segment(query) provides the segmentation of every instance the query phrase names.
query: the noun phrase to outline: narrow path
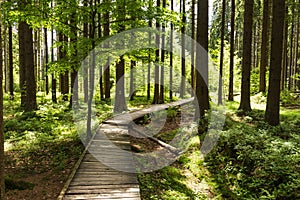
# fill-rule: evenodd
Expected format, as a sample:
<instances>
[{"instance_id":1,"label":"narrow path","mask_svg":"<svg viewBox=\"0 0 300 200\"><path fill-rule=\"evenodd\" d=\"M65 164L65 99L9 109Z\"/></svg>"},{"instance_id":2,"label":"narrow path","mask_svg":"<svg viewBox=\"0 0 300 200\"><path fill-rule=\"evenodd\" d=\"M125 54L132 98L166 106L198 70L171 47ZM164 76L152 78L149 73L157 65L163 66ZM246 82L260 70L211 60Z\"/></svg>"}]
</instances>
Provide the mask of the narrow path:
<instances>
[{"instance_id":1,"label":"narrow path","mask_svg":"<svg viewBox=\"0 0 300 200\"><path fill-rule=\"evenodd\" d=\"M71 199L109 199L140 200L140 195L135 163L130 152L131 146L128 131L128 126L132 121L150 113L166 109L169 107L184 105L194 100L190 98L166 104L153 105L147 108L130 113L126 113L118 115L111 119L106 120L99 128L84 152L76 164L69 178L61 192L58 198L66 200Z\"/></svg>"}]
</instances>

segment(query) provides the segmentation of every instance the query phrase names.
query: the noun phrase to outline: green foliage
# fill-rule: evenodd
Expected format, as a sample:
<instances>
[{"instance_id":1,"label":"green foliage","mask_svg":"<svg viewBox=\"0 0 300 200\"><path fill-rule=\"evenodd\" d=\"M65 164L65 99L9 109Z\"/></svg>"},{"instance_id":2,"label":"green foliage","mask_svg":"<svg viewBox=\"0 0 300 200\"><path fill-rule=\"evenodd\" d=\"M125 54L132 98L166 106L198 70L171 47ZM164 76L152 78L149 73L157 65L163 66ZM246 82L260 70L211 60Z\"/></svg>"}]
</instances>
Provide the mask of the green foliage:
<instances>
[{"instance_id":1,"label":"green foliage","mask_svg":"<svg viewBox=\"0 0 300 200\"><path fill-rule=\"evenodd\" d=\"M284 106L288 106L299 105L300 99L299 93L298 95L295 93L291 93L293 92L286 90L282 90L284 91L281 91L280 97L280 101L283 107Z\"/></svg>"},{"instance_id":2,"label":"green foliage","mask_svg":"<svg viewBox=\"0 0 300 200\"><path fill-rule=\"evenodd\" d=\"M192 138L192 144L186 153L180 156L177 161L170 166L165 167L162 169L151 173L139 174L138 177L142 198L143 199L151 199L155 200L166 199L171 199L175 200L180 199L207 199L207 194L209 190L210 195L213 191L210 190L209 185L210 184L209 175L208 171L204 168L200 153L199 146L199 139L196 135L196 137Z\"/></svg>"},{"instance_id":3,"label":"green foliage","mask_svg":"<svg viewBox=\"0 0 300 200\"><path fill-rule=\"evenodd\" d=\"M223 198L230 199L299 199L300 167L299 169L300 157L300 149L299 145L300 139L299 135L300 129L299 124L299 120L294 118L293 122L286 120L279 126L275 127L271 127L262 121L263 117L263 112L257 111L253 111L246 114L249 116L244 116L244 122L238 124L235 128L221 132L217 147L206 157L205 161L215 180L217 184L216 187L222 194ZM284 115L283 120L289 117ZM250 124L247 119L251 117Z\"/></svg>"}]
</instances>

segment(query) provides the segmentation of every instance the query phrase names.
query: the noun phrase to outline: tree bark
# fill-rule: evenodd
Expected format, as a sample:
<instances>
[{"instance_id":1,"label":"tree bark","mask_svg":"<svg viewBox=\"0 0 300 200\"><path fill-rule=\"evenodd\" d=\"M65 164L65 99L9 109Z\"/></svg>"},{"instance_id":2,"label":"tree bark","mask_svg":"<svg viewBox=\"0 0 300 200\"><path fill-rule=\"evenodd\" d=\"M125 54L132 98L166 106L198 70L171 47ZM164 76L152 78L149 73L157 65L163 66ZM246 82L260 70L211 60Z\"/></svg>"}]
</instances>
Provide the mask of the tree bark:
<instances>
[{"instance_id":1,"label":"tree bark","mask_svg":"<svg viewBox=\"0 0 300 200\"><path fill-rule=\"evenodd\" d=\"M252 37L253 15L253 7L254 1L252 0L247 0L249 1L245 1L244 21L243 38L243 53L242 70L242 74L241 95L241 99L240 103L239 110L243 110L244 112L251 111L250 98L250 76L251 66L252 50L251 52L252 44Z\"/></svg>"},{"instance_id":2,"label":"tree bark","mask_svg":"<svg viewBox=\"0 0 300 200\"><path fill-rule=\"evenodd\" d=\"M125 70L125 61L123 56L124 55L120 56L120 61L117 62L116 67L116 84L114 112L115 113L120 113L127 110L127 107L125 99L125 82L124 78ZM126 0L122 0L118 2L118 6L117 7L119 15L118 18L120 21L125 19L126 14L125 3ZM125 30L125 25L121 23L120 25L119 23L118 31L119 33Z\"/></svg>"},{"instance_id":3,"label":"tree bark","mask_svg":"<svg viewBox=\"0 0 300 200\"><path fill-rule=\"evenodd\" d=\"M107 58L107 60L106 64L104 68L104 87L105 99L107 100L111 98L110 91L111 86L110 85L110 58ZM110 18L109 20L110 14L108 10L103 14L104 22L103 31L104 37L108 37L110 33ZM102 3L108 4L110 3L109 0L106 0ZM109 48L109 46L105 46L104 48Z\"/></svg>"},{"instance_id":4,"label":"tree bark","mask_svg":"<svg viewBox=\"0 0 300 200\"><path fill-rule=\"evenodd\" d=\"M19 25L19 46L20 64L20 68L22 68L21 73L19 74L24 73L22 77L22 81L24 81L22 87L25 92L23 95L25 94L24 101L25 99L24 105L25 111L28 112L32 111L36 109L37 109L36 98L36 85L34 69L34 60L33 45L33 41L32 30L26 22L20 22ZM23 77L24 74L25 77Z\"/></svg>"},{"instance_id":5,"label":"tree bark","mask_svg":"<svg viewBox=\"0 0 300 200\"><path fill-rule=\"evenodd\" d=\"M45 79L45 86L46 94L50 93L49 92L49 86L48 71L49 56L48 49L48 33L47 28L44 28L44 41L45 39L44 43L45 59L45 72L46 70Z\"/></svg>"},{"instance_id":6,"label":"tree bark","mask_svg":"<svg viewBox=\"0 0 300 200\"><path fill-rule=\"evenodd\" d=\"M285 13L283 8L285 7L285 0L273 0L273 8L272 29L271 50L270 71L269 86L268 91L267 102L267 106L265 114L265 121L271 125L275 126L279 124L280 100L280 79L281 67L283 43L283 35L284 25Z\"/></svg>"},{"instance_id":7,"label":"tree bark","mask_svg":"<svg viewBox=\"0 0 300 200\"><path fill-rule=\"evenodd\" d=\"M226 5L226 0L223 0L222 5L222 17L221 34L221 44L220 61L220 66L219 79L218 96L218 105L222 105L223 103L222 99L223 93L223 69L224 47L224 43L225 27L225 23Z\"/></svg>"},{"instance_id":8,"label":"tree bark","mask_svg":"<svg viewBox=\"0 0 300 200\"><path fill-rule=\"evenodd\" d=\"M230 48L230 57L229 82L229 92L228 99L229 101L233 101L234 99L233 91L234 85L234 61L235 43L235 0L231 0L231 25Z\"/></svg>"},{"instance_id":9,"label":"tree bark","mask_svg":"<svg viewBox=\"0 0 300 200\"><path fill-rule=\"evenodd\" d=\"M155 76L154 93L153 104L158 104L159 102L159 79L160 81L159 74L160 70L159 63L159 54L160 38L159 34L156 34L155 39L155 41L157 48L155 51ZM157 30L160 30L160 25L158 19L156 19L156 26ZM159 12L160 4L160 0L157 0L157 9Z\"/></svg>"},{"instance_id":10,"label":"tree bark","mask_svg":"<svg viewBox=\"0 0 300 200\"><path fill-rule=\"evenodd\" d=\"M195 117L197 119L204 117L205 113L209 108L208 83L208 0L198 0L197 19L197 42L201 46L197 45L196 50L196 93L197 107ZM202 52L204 48L205 52Z\"/></svg>"},{"instance_id":11,"label":"tree bark","mask_svg":"<svg viewBox=\"0 0 300 200\"><path fill-rule=\"evenodd\" d=\"M13 43L12 32L12 26L9 26L8 28L9 42L8 47L9 45L8 51L9 59L8 72L8 76L9 82L8 80L9 85L9 89L10 99L13 100L14 98L14 87L13 83L14 85L13 72L13 45L12 41Z\"/></svg>"},{"instance_id":12,"label":"tree bark","mask_svg":"<svg viewBox=\"0 0 300 200\"><path fill-rule=\"evenodd\" d=\"M170 78L169 76L170 80L169 97L171 101L173 98L173 33L174 29L173 25L174 26L172 22L171 23L170 43ZM174 4L173 0L171 0L171 10L173 13L174 9Z\"/></svg>"},{"instance_id":13,"label":"tree bark","mask_svg":"<svg viewBox=\"0 0 300 200\"><path fill-rule=\"evenodd\" d=\"M195 63L195 1L197 0L192 0L191 9L192 10L191 17L192 22L191 27L191 39L192 37L191 46L191 86L192 92L191 90L191 95L193 98L195 91L195 67L194 69Z\"/></svg>"},{"instance_id":14,"label":"tree bark","mask_svg":"<svg viewBox=\"0 0 300 200\"><path fill-rule=\"evenodd\" d=\"M162 25L162 29L161 46L161 63L160 78L160 88L159 103L164 103L164 70L165 54L165 34L164 36L165 30L165 22L163 22ZM166 7L166 0L163 0L162 6L164 10Z\"/></svg>"},{"instance_id":15,"label":"tree bark","mask_svg":"<svg viewBox=\"0 0 300 200\"><path fill-rule=\"evenodd\" d=\"M53 103L57 103L56 92L56 81L55 72L52 72L51 77L51 87L52 101ZM51 62L54 62L54 46L53 48L54 44L54 32L52 29L51 34L51 47L52 45L51 52ZM51 6L52 8L52 3Z\"/></svg>"},{"instance_id":16,"label":"tree bark","mask_svg":"<svg viewBox=\"0 0 300 200\"><path fill-rule=\"evenodd\" d=\"M263 17L263 21L262 38L261 51L260 70L260 77L259 88L259 92L265 92L266 90L266 69L268 65L269 51L268 52L269 40L269 14L270 16L269 9L269 0L264 0Z\"/></svg>"},{"instance_id":17,"label":"tree bark","mask_svg":"<svg viewBox=\"0 0 300 200\"><path fill-rule=\"evenodd\" d=\"M180 96L182 99L185 95L185 90L186 86L185 79L186 74L185 59L185 31L186 21L185 4L185 0L181 0L182 4L182 13L181 11L182 16L182 20L181 35L181 81L180 92Z\"/></svg>"},{"instance_id":18,"label":"tree bark","mask_svg":"<svg viewBox=\"0 0 300 200\"><path fill-rule=\"evenodd\" d=\"M4 57L0 56L0 198L1 200L5 199L5 192L4 173L4 141L3 114L3 83L3 58ZM2 30L1 25L2 27L2 19L0 15L0 55L2 55Z\"/></svg>"}]
</instances>

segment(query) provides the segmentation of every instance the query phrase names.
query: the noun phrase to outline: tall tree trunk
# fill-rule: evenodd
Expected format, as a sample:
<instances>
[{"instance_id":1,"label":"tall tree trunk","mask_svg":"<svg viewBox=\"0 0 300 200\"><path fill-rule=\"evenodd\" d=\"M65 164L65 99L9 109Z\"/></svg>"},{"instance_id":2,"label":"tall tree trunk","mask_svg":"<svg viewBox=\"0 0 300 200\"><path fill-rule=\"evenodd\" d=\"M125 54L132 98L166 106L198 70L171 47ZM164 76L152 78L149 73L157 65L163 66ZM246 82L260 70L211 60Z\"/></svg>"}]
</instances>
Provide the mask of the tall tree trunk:
<instances>
[{"instance_id":1,"label":"tall tree trunk","mask_svg":"<svg viewBox=\"0 0 300 200\"><path fill-rule=\"evenodd\" d=\"M251 61L252 53L251 49L252 39L253 14L253 4L254 4L253 0L247 0L249 1L245 1L244 22L243 37L243 51L242 72L242 76L241 95L241 99L240 103L239 110L243 110L244 112L251 111L250 98L250 81Z\"/></svg>"},{"instance_id":2,"label":"tall tree trunk","mask_svg":"<svg viewBox=\"0 0 300 200\"><path fill-rule=\"evenodd\" d=\"M260 70L260 77L259 88L259 92L265 92L266 90L266 69L268 65L269 51L268 52L269 40L269 14L270 16L269 9L269 0L264 0L263 17L262 39L261 50Z\"/></svg>"},{"instance_id":3,"label":"tall tree trunk","mask_svg":"<svg viewBox=\"0 0 300 200\"><path fill-rule=\"evenodd\" d=\"M99 87L100 93L100 100L103 100L104 98L103 80L103 66L99 66L99 73L100 77L99 81L100 89ZM99 11L98 16L98 38L100 39L102 37L102 33L101 18L101 14ZM101 1L99 0L97 1L98 5L100 5Z\"/></svg>"},{"instance_id":4,"label":"tall tree trunk","mask_svg":"<svg viewBox=\"0 0 300 200\"><path fill-rule=\"evenodd\" d=\"M1 27L2 23L2 19L0 15L0 17L0 59L0 200L5 199L5 192L4 173L4 139L3 120L3 89L2 85L3 81L3 69L2 44L2 29Z\"/></svg>"},{"instance_id":5,"label":"tall tree trunk","mask_svg":"<svg viewBox=\"0 0 300 200\"><path fill-rule=\"evenodd\" d=\"M158 104L159 102L159 71L160 67L159 66L159 54L160 38L159 34L156 34L155 39L156 37L155 41L157 48L155 52L155 78L154 93L153 104ZM156 19L156 26L157 30L160 30L160 25L158 19ZM160 6L160 0L157 0L157 10L159 10Z\"/></svg>"},{"instance_id":6,"label":"tall tree trunk","mask_svg":"<svg viewBox=\"0 0 300 200\"><path fill-rule=\"evenodd\" d=\"M298 15L297 20L296 38L295 43L295 65L296 73L299 74L300 72L300 67L297 62L300 57L299 54L299 44L298 40L299 42L300 28L300 15ZM297 87L299 91L300 89L300 81L299 79L295 79L295 90L297 90ZM298 8L298 13L300 12L300 8ZM297 2L300 3L300 0Z\"/></svg>"},{"instance_id":7,"label":"tall tree trunk","mask_svg":"<svg viewBox=\"0 0 300 200\"><path fill-rule=\"evenodd\" d=\"M150 48L148 51L148 62L147 79L147 100L150 100L151 92L151 79L150 81L151 77L151 52L152 52ZM151 32L149 30L148 36L149 38L148 43L150 47L152 39L151 36ZM148 23L150 28L152 27L152 18L151 20L150 18ZM150 0L149 7L152 8L151 2Z\"/></svg>"},{"instance_id":8,"label":"tall tree trunk","mask_svg":"<svg viewBox=\"0 0 300 200\"><path fill-rule=\"evenodd\" d=\"M25 71L26 73L25 66L25 53L26 49L25 45L21 45L21 43L24 43L25 39L24 34L21 34L21 31L18 31L19 43L19 84L21 96L21 105L19 105L23 108L25 108L26 100L26 91L25 78L26 78ZM24 23L25 22L20 22L18 26L18 30L22 30L22 23Z\"/></svg>"},{"instance_id":9,"label":"tall tree trunk","mask_svg":"<svg viewBox=\"0 0 300 200\"><path fill-rule=\"evenodd\" d=\"M67 70L60 74L60 89L63 96L63 101L68 101L69 87L69 71ZM60 61L64 61L62 60L66 59L66 49L65 51L61 45L59 48L59 57ZM65 36L61 33L59 33L59 41L63 43L63 45L66 45L68 41L68 40L67 36Z\"/></svg>"},{"instance_id":10,"label":"tall tree trunk","mask_svg":"<svg viewBox=\"0 0 300 200\"><path fill-rule=\"evenodd\" d=\"M270 65L270 74L268 91L267 102L267 106L265 114L265 121L271 125L275 126L279 124L280 100L280 79L281 67L283 43L283 35L284 25L285 13L283 8L285 7L285 0L273 0L273 7L272 30L271 56Z\"/></svg>"},{"instance_id":11,"label":"tall tree trunk","mask_svg":"<svg viewBox=\"0 0 300 200\"><path fill-rule=\"evenodd\" d=\"M174 26L172 22L171 23L170 43L170 78L169 76L170 80L169 97L171 101L173 98L173 33L174 29L173 25ZM173 13L174 9L174 4L173 0L171 0L171 10Z\"/></svg>"},{"instance_id":12,"label":"tall tree trunk","mask_svg":"<svg viewBox=\"0 0 300 200\"><path fill-rule=\"evenodd\" d=\"M87 128L87 134L86 143L88 143L92 137L92 104L94 95L94 91L95 73L96 62L95 57L96 57L95 50L95 34L96 24L95 20L96 14L96 10L97 9L93 8L91 16L91 22L89 32L89 37L92 41L92 55L89 61L89 83L88 106ZM90 1L90 7L93 7L93 1ZM96 7L96 0L94 6Z\"/></svg>"},{"instance_id":13,"label":"tall tree trunk","mask_svg":"<svg viewBox=\"0 0 300 200\"><path fill-rule=\"evenodd\" d=\"M289 59L288 82L288 89L290 92L293 86L292 85L293 80L292 82L293 76L293 47L294 31L294 14L292 14L291 24L290 33L290 45L289 52L290 54ZM294 5L292 5L291 8L291 13L294 13Z\"/></svg>"},{"instance_id":14,"label":"tall tree trunk","mask_svg":"<svg viewBox=\"0 0 300 200\"><path fill-rule=\"evenodd\" d=\"M191 96L194 96L195 90L195 71L194 67L195 65L195 1L197 0L192 0L191 9L192 10L191 17L192 22L191 27L191 40L192 38L191 45L191 87L192 91L191 92Z\"/></svg>"},{"instance_id":15,"label":"tall tree trunk","mask_svg":"<svg viewBox=\"0 0 300 200\"><path fill-rule=\"evenodd\" d=\"M133 60L131 60L130 65L130 90L129 95L130 101L134 100L135 94L135 75L134 70L136 69L134 69L136 66L136 62Z\"/></svg>"},{"instance_id":16,"label":"tall tree trunk","mask_svg":"<svg viewBox=\"0 0 300 200\"><path fill-rule=\"evenodd\" d=\"M181 81L180 92L180 96L182 99L185 95L185 90L186 86L185 79L186 74L185 59L185 31L186 21L185 4L185 0L181 0L182 4L182 20L181 37Z\"/></svg>"},{"instance_id":17,"label":"tall tree trunk","mask_svg":"<svg viewBox=\"0 0 300 200\"><path fill-rule=\"evenodd\" d=\"M127 107L125 99L125 86L124 82L125 66L125 61L123 56L120 56L120 61L117 62L116 67L116 84L114 112L115 113L120 113L127 110ZM120 21L125 19L126 13L125 5L126 1L127 0L120 0L122 1L118 1L118 5L117 7L119 15L118 18ZM119 33L125 30L125 25L120 23L118 31Z\"/></svg>"},{"instance_id":18,"label":"tall tree trunk","mask_svg":"<svg viewBox=\"0 0 300 200\"><path fill-rule=\"evenodd\" d=\"M161 46L161 64L162 62L160 73L160 88L159 103L164 103L164 70L165 54L165 23L164 21L162 24L162 29ZM163 0L162 6L164 10L166 7L166 0Z\"/></svg>"},{"instance_id":19,"label":"tall tree trunk","mask_svg":"<svg viewBox=\"0 0 300 200\"><path fill-rule=\"evenodd\" d=\"M110 91L111 86L110 85L110 58L107 58L107 60L106 64L104 68L104 87L105 99L107 100L111 98ZM109 10L105 10L107 11L103 14L104 22L103 31L104 37L108 37L110 33L110 17ZM105 0L104 2L105 4L109 4L110 2L109 0ZM109 48L109 46L105 46L104 48Z\"/></svg>"},{"instance_id":20,"label":"tall tree trunk","mask_svg":"<svg viewBox=\"0 0 300 200\"><path fill-rule=\"evenodd\" d=\"M84 98L84 102L87 103L88 101L88 69L86 68L84 68L83 75L83 82ZM85 16L84 18L83 29L83 36L86 40L88 37L88 20ZM88 0L84 0L83 3L83 5L86 9L88 6L88 2L89 2ZM84 65L88 65L88 63L84 63ZM84 62L89 62L85 60Z\"/></svg>"},{"instance_id":21,"label":"tall tree trunk","mask_svg":"<svg viewBox=\"0 0 300 200\"><path fill-rule=\"evenodd\" d=\"M45 78L45 86L46 94L50 93L49 92L49 86L48 71L49 56L48 49L48 32L47 28L44 28L44 40L45 56L45 69L46 73Z\"/></svg>"},{"instance_id":22,"label":"tall tree trunk","mask_svg":"<svg viewBox=\"0 0 300 200\"><path fill-rule=\"evenodd\" d=\"M281 90L282 90L286 89L287 85L286 86L287 77L287 73L288 67L287 69L288 64L287 62L288 58L287 53L288 55L287 49L288 49L287 45L288 35L288 19L286 18L284 24L285 27L284 30L283 52L282 67L281 85ZM288 15L288 5L286 5L285 12L286 17Z\"/></svg>"},{"instance_id":23,"label":"tall tree trunk","mask_svg":"<svg viewBox=\"0 0 300 200\"><path fill-rule=\"evenodd\" d=\"M70 63L72 64L71 79L71 95L69 105L70 109L71 108L78 105L78 79L77 81L78 67L77 56L78 52L77 41L77 26L76 17L76 13L75 11L72 15L70 22L70 23L72 27L72 33L74 33L74 34L70 39L70 46L71 44L73 49L74 47L74 52L71 58Z\"/></svg>"},{"instance_id":24,"label":"tall tree trunk","mask_svg":"<svg viewBox=\"0 0 300 200\"><path fill-rule=\"evenodd\" d=\"M205 113L209 108L208 83L208 0L198 0L197 19L197 42L201 45L197 45L196 50L196 93L197 107L195 117L197 119L204 117ZM205 52L200 47L204 48Z\"/></svg>"},{"instance_id":25,"label":"tall tree trunk","mask_svg":"<svg viewBox=\"0 0 300 200\"><path fill-rule=\"evenodd\" d=\"M10 99L13 100L14 98L14 87L13 83L14 85L13 72L13 45L12 30L12 26L9 26L8 28L9 42L7 43L9 43L8 47L9 45L8 55L9 53L9 58L8 73L9 85L9 89Z\"/></svg>"},{"instance_id":26,"label":"tall tree trunk","mask_svg":"<svg viewBox=\"0 0 300 200\"><path fill-rule=\"evenodd\" d=\"M231 25L230 48L230 57L229 82L229 92L228 99L229 101L233 101L234 99L233 91L234 85L234 61L235 43L235 0L231 0Z\"/></svg>"},{"instance_id":27,"label":"tall tree trunk","mask_svg":"<svg viewBox=\"0 0 300 200\"><path fill-rule=\"evenodd\" d=\"M34 62L33 43L32 30L26 22L20 22L19 25L19 31L18 29L19 37L19 48L20 62L20 66L22 69L21 71L23 72L25 76L23 80L24 80L24 84L22 88L26 91L24 101L25 111L28 112L37 109L36 98L36 84L34 70Z\"/></svg>"},{"instance_id":28,"label":"tall tree trunk","mask_svg":"<svg viewBox=\"0 0 300 200\"><path fill-rule=\"evenodd\" d=\"M51 87L52 101L53 103L57 103L56 92L56 81L55 72L52 72L51 77ZM54 44L54 32L52 29L51 34L51 47L52 45L51 52L51 62L54 62L54 46L53 48ZM52 8L52 5L51 6Z\"/></svg>"},{"instance_id":29,"label":"tall tree trunk","mask_svg":"<svg viewBox=\"0 0 300 200\"><path fill-rule=\"evenodd\" d=\"M225 23L226 5L226 0L223 0L222 5L222 17L221 34L221 44L220 61L220 66L219 79L218 96L218 105L222 105L223 104L222 100L223 92L223 87L222 89L223 83L223 67L224 49L224 43L225 27Z\"/></svg>"}]
</instances>

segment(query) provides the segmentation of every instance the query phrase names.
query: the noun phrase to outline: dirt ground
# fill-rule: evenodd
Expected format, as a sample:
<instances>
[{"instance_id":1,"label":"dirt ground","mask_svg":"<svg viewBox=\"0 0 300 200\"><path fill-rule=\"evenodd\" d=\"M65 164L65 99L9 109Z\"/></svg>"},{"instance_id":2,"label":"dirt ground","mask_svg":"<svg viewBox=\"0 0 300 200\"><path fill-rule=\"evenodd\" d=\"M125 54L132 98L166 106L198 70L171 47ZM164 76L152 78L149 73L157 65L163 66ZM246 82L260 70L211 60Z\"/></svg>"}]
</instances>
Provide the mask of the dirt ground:
<instances>
[{"instance_id":1,"label":"dirt ground","mask_svg":"<svg viewBox=\"0 0 300 200\"><path fill-rule=\"evenodd\" d=\"M6 152L5 168L6 184L6 200L52 200L57 198L65 183L70 173L80 154L81 153L71 153L57 162L53 154L58 154L52 148L56 147L50 147L45 149L41 152L37 151L26 155L20 153L22 152L12 151ZM65 144L65 150L71 149L71 145L81 145L77 142L70 141Z\"/></svg>"}]
</instances>

